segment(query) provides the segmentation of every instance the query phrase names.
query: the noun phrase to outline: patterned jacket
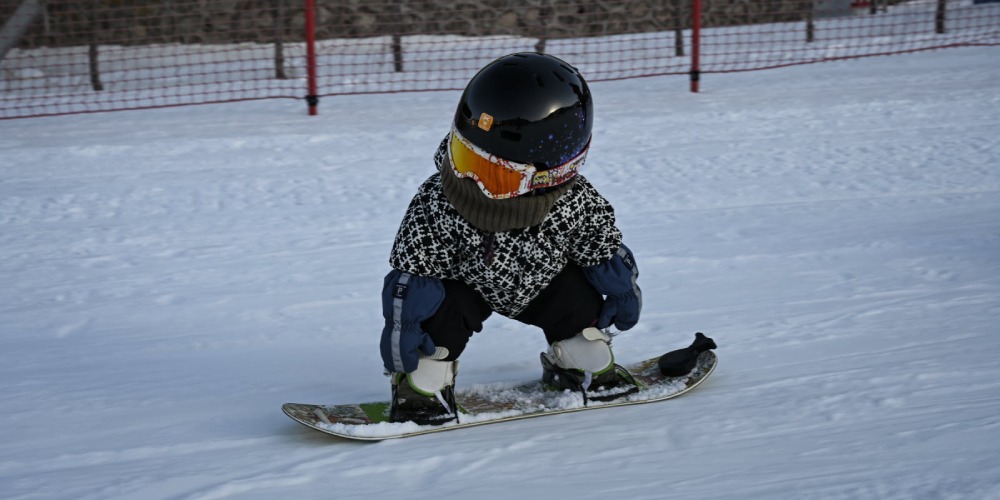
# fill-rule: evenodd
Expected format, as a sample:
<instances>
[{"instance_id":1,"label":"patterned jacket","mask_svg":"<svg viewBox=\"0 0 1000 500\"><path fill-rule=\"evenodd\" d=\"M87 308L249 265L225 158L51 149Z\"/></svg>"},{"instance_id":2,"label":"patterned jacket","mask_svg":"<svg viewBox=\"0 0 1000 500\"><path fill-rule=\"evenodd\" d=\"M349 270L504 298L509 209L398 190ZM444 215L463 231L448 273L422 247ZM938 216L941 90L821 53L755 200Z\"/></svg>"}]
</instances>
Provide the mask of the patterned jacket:
<instances>
[{"instance_id":1,"label":"patterned jacket","mask_svg":"<svg viewBox=\"0 0 1000 500\"><path fill-rule=\"evenodd\" d=\"M616 226L613 206L581 175L576 176L574 184L555 203L539 224L529 227L499 232L488 232L475 227L462 217L444 194L441 175L453 175L449 171L434 174L423 183L410 203L396 236L390 257L390 265L397 270L421 276L458 280L466 283L479 292L495 311L509 317L517 316L539 292L569 263L590 268L611 258L621 245L621 233ZM438 169L447 168L441 165L441 149L437 156Z\"/></svg>"}]
</instances>

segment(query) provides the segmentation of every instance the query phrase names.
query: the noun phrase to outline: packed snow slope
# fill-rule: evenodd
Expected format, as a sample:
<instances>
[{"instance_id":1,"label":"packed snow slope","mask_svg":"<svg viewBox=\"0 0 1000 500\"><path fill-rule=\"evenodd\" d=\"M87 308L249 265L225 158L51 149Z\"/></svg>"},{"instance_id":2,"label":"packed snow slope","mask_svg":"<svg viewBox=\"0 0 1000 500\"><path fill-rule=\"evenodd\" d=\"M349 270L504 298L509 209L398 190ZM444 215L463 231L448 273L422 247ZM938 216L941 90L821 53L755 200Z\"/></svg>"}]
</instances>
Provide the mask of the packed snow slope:
<instances>
[{"instance_id":1,"label":"packed snow slope","mask_svg":"<svg viewBox=\"0 0 1000 500\"><path fill-rule=\"evenodd\" d=\"M279 411L283 402L350 402L385 398L389 389L377 348L382 321L379 296L391 242L409 199L432 170L431 155L448 128L457 92L342 97L323 100L318 118L288 100L0 122L0 499L230 498L431 498L1000 499L1000 63L1000 50L986 46L708 77L700 94L686 93L684 78L657 78L594 84L598 123L585 174L616 207L619 224L638 261L646 303L640 324L614 340L619 360L636 360L687 345L700 330L717 339L721 366L701 388L675 401L522 421L376 444L339 440L299 426ZM534 329L495 315L463 355L459 385L535 379L544 340Z\"/></svg>"}]
</instances>

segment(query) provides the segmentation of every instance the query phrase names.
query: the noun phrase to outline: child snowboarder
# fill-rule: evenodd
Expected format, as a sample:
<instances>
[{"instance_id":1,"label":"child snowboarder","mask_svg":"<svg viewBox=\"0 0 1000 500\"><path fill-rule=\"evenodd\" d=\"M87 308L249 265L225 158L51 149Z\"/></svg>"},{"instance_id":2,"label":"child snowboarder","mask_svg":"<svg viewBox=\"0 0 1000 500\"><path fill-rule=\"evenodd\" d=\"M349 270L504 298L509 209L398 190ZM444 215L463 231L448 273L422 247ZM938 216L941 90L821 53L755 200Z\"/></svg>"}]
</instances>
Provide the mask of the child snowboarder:
<instances>
[{"instance_id":1,"label":"child snowboarder","mask_svg":"<svg viewBox=\"0 0 1000 500\"><path fill-rule=\"evenodd\" d=\"M593 120L593 104L587 83L575 68L554 56L521 52L495 60L474 76L461 97L451 129L435 153L437 172L424 182L409 205L395 239L382 295L385 324L381 340L381 354L392 384L391 420L436 424L459 418L453 390L459 357L473 333L482 331L483 321L494 312L542 329L550 348L542 356L544 383L559 389L610 393L616 398L636 390L635 380L615 362L605 329L612 325L626 331L638 322L642 295L636 283L638 271L632 254L622 241L611 204L578 172L589 150Z\"/></svg>"}]
</instances>

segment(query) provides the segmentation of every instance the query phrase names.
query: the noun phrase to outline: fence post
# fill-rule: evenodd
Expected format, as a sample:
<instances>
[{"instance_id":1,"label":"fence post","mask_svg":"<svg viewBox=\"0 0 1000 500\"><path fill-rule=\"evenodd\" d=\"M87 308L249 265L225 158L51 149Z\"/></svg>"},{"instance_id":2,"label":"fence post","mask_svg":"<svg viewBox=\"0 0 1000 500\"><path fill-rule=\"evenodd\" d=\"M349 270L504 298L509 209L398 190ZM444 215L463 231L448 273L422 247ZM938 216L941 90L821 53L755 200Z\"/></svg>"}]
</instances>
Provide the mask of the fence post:
<instances>
[{"instance_id":1,"label":"fence post","mask_svg":"<svg viewBox=\"0 0 1000 500\"><path fill-rule=\"evenodd\" d=\"M540 26L537 40L534 48L536 53L545 53L546 47L546 38L548 34L546 31L548 16L553 15L548 1L543 0L538 11L538 18Z\"/></svg>"},{"instance_id":2,"label":"fence post","mask_svg":"<svg viewBox=\"0 0 1000 500\"><path fill-rule=\"evenodd\" d=\"M944 34L946 31L946 6L947 0L938 0L935 18L935 32L938 34Z\"/></svg>"},{"instance_id":3,"label":"fence post","mask_svg":"<svg viewBox=\"0 0 1000 500\"><path fill-rule=\"evenodd\" d=\"M306 96L306 100L309 108L308 114L312 116L318 114L318 99L316 61L315 44L315 4L314 0L305 0L306 59L308 86L308 92Z\"/></svg>"},{"instance_id":4,"label":"fence post","mask_svg":"<svg viewBox=\"0 0 1000 500\"><path fill-rule=\"evenodd\" d=\"M404 71L404 50L402 36L408 34L409 24L406 16L407 12L403 2L397 2L394 9L379 17L379 24L392 26L390 46L393 55L394 69L397 73Z\"/></svg>"},{"instance_id":5,"label":"fence post","mask_svg":"<svg viewBox=\"0 0 1000 500\"><path fill-rule=\"evenodd\" d=\"M404 70L403 49L401 35L397 33L391 34L391 49L393 54L394 68L395 72L403 72Z\"/></svg>"},{"instance_id":6,"label":"fence post","mask_svg":"<svg viewBox=\"0 0 1000 500\"><path fill-rule=\"evenodd\" d=\"M99 61L99 52L98 43L95 41L90 41L88 48L88 70L90 78L91 86L94 91L103 91L104 88L100 78Z\"/></svg>"},{"instance_id":7,"label":"fence post","mask_svg":"<svg viewBox=\"0 0 1000 500\"><path fill-rule=\"evenodd\" d=\"M91 86L94 91L103 91L104 89L100 76L99 61L99 46L101 39L101 30L102 26L99 18L101 15L99 8L100 5L98 1L91 1L86 7L86 15L88 19L89 28L91 31L88 49L88 69L90 77Z\"/></svg>"},{"instance_id":8,"label":"fence post","mask_svg":"<svg viewBox=\"0 0 1000 500\"><path fill-rule=\"evenodd\" d=\"M284 50L283 46L284 26L284 13L282 5L282 0L272 0L272 14L274 21L273 25L274 29L274 55L275 79L287 79L284 64Z\"/></svg>"},{"instance_id":9,"label":"fence post","mask_svg":"<svg viewBox=\"0 0 1000 500\"><path fill-rule=\"evenodd\" d=\"M12 15L5 21L0 29L0 61L2 61L10 49L16 46L20 39L28 30L36 18L41 15L44 9L43 1L38 0L23 0Z\"/></svg>"},{"instance_id":10,"label":"fence post","mask_svg":"<svg viewBox=\"0 0 1000 500\"><path fill-rule=\"evenodd\" d=\"M684 32L687 22L685 10L686 3L680 0L663 0L663 8L666 15L669 15L669 23L674 26L674 57L685 57L684 38Z\"/></svg>"},{"instance_id":11,"label":"fence post","mask_svg":"<svg viewBox=\"0 0 1000 500\"><path fill-rule=\"evenodd\" d=\"M806 27L806 42L809 43L814 42L815 38L815 24L814 20L815 14L815 2L809 1L807 7L805 7Z\"/></svg>"},{"instance_id":12,"label":"fence post","mask_svg":"<svg viewBox=\"0 0 1000 500\"><path fill-rule=\"evenodd\" d=\"M701 25L702 5L701 0L693 0L692 17L692 31L691 52L692 50L690 77L690 91L694 93L699 92L700 72L700 33Z\"/></svg>"}]
</instances>

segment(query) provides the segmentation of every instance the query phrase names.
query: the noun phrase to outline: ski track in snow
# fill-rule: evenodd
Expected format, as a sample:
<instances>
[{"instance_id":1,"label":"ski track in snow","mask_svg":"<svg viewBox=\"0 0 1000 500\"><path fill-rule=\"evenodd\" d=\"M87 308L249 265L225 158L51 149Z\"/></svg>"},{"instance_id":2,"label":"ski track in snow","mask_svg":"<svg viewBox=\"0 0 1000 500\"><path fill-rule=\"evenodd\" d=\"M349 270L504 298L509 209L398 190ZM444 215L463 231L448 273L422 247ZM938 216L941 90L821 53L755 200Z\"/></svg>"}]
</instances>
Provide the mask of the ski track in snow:
<instances>
[{"instance_id":1,"label":"ski track in snow","mask_svg":"<svg viewBox=\"0 0 1000 500\"><path fill-rule=\"evenodd\" d=\"M720 368L702 387L675 401L522 421L375 444L338 440L298 426L280 413L281 402L359 402L388 396L377 347L381 321L379 295L395 230L410 198L432 169L431 154L448 127L457 92L347 97L324 100L319 117L308 117L286 102L264 102L0 122L0 498L345 498L393 495L409 498L689 498L1000 499L1000 345L995 338L1000 322L1000 70L997 48L981 47L711 77L702 94L686 94L681 78L655 78L594 84L598 123L585 174L615 205L620 226L639 263L646 307L638 327L615 338L616 356L626 362L687 345L696 330L719 341ZM459 385L522 381L537 377L541 334L495 315L463 354Z\"/></svg>"}]
</instances>

